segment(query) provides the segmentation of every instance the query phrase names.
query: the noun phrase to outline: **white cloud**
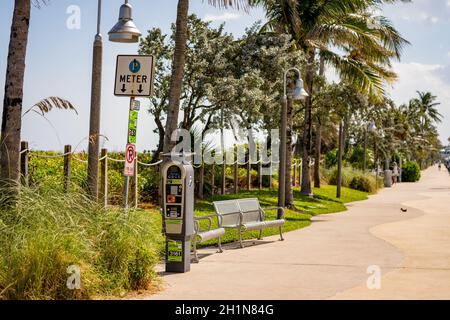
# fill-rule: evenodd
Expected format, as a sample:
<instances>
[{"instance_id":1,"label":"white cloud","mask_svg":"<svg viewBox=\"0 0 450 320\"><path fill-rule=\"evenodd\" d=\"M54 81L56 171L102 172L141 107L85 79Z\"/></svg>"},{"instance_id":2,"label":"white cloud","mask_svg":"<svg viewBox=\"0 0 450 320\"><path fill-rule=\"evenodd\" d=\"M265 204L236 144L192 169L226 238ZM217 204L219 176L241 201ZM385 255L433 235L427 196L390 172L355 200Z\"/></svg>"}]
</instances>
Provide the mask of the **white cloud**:
<instances>
[{"instance_id":1,"label":"white cloud","mask_svg":"<svg viewBox=\"0 0 450 320\"><path fill-rule=\"evenodd\" d=\"M447 143L447 138L450 137L450 124L446 119L450 119L450 66L434 64L424 64L411 62L413 63L394 63L394 69L397 73L399 77L398 82L395 83L393 87L388 90L392 99L398 104L405 103L417 95L416 91L429 91L436 95L438 100L441 104L438 108L440 113L444 116L444 120L438 127L441 140L443 143Z\"/></svg>"},{"instance_id":2,"label":"white cloud","mask_svg":"<svg viewBox=\"0 0 450 320\"><path fill-rule=\"evenodd\" d=\"M236 20L242 17L238 14L237 13L225 12L222 14L216 15L207 13L204 18L205 21L218 22L216 21L224 22L232 20Z\"/></svg>"}]
</instances>

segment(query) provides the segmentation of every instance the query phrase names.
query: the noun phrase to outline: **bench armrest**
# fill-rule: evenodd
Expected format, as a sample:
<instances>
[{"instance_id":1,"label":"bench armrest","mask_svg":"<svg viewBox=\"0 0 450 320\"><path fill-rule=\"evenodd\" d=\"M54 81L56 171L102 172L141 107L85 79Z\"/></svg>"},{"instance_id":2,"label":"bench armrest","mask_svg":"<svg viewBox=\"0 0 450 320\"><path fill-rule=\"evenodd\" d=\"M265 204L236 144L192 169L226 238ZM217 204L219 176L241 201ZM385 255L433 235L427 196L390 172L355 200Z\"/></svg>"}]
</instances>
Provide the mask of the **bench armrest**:
<instances>
[{"instance_id":1,"label":"bench armrest","mask_svg":"<svg viewBox=\"0 0 450 320\"><path fill-rule=\"evenodd\" d=\"M200 227L200 221L202 221L207 220L209 223L208 227L206 231L210 231L212 227L212 218L217 217L218 219L220 218L216 215L208 215L210 216L194 217L194 228L195 234L197 234L201 231L202 231Z\"/></svg>"},{"instance_id":2,"label":"bench armrest","mask_svg":"<svg viewBox=\"0 0 450 320\"><path fill-rule=\"evenodd\" d=\"M217 213L217 214L219 221L219 227L223 226L222 225L222 216L235 215L239 214L239 225L242 225L243 219L243 214L240 210L240 212L235 212L227 213L221 214L223 213Z\"/></svg>"}]
</instances>

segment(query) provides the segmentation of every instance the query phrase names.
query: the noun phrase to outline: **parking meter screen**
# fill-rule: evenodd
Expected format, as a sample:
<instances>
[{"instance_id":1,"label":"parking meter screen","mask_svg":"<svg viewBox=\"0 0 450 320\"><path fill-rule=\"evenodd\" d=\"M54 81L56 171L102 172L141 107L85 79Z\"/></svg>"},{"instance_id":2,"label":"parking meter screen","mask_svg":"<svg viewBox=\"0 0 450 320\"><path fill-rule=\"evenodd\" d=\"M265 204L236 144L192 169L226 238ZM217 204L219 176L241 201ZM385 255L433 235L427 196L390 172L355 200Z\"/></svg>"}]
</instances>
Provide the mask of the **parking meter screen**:
<instances>
[{"instance_id":1,"label":"parking meter screen","mask_svg":"<svg viewBox=\"0 0 450 320\"><path fill-rule=\"evenodd\" d=\"M165 188L166 216L168 218L182 218L181 209L183 191L182 178L181 168L177 166L170 166L167 171L166 184Z\"/></svg>"}]
</instances>

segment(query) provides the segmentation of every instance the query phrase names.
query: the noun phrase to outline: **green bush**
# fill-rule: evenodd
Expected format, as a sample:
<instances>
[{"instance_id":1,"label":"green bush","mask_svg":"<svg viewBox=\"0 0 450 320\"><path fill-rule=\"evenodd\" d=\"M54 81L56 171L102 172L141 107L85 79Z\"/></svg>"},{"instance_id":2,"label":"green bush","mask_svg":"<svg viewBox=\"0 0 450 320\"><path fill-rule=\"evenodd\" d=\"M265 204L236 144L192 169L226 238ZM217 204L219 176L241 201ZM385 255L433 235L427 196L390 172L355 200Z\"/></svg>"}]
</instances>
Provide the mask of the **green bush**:
<instances>
[{"instance_id":1,"label":"green bush","mask_svg":"<svg viewBox=\"0 0 450 320\"><path fill-rule=\"evenodd\" d=\"M337 158L337 154L338 150L336 149L333 150L328 152L325 156L325 167L327 168L331 168L335 166L337 166L338 159Z\"/></svg>"},{"instance_id":2,"label":"green bush","mask_svg":"<svg viewBox=\"0 0 450 320\"><path fill-rule=\"evenodd\" d=\"M361 174L362 175L357 175L353 177L350 183L349 187L352 189L366 192L371 193L375 193L376 191L375 177L370 176Z\"/></svg>"},{"instance_id":3,"label":"green bush","mask_svg":"<svg viewBox=\"0 0 450 320\"><path fill-rule=\"evenodd\" d=\"M107 295L117 295L124 291L148 288L155 276L153 269L159 258L162 247L162 238L160 234L160 214L152 215L143 210L130 211L125 225L120 210L105 210L98 207L81 193L62 194L54 190L23 189L16 209L0 211L0 299L84 299ZM67 268L72 265L79 266L81 273L81 290L71 290L67 288Z\"/></svg>"},{"instance_id":4,"label":"green bush","mask_svg":"<svg viewBox=\"0 0 450 320\"><path fill-rule=\"evenodd\" d=\"M347 187L352 189L366 192L370 193L374 193L377 191L377 187L376 180L374 175L369 173L363 174L363 172L359 170L354 169L350 167L342 167L342 186ZM335 168L321 170L323 175L324 175L324 179L327 180L330 185L337 185L337 167L333 167ZM383 184L383 180L380 176L378 179L378 188L382 188Z\"/></svg>"},{"instance_id":5,"label":"green bush","mask_svg":"<svg viewBox=\"0 0 450 320\"><path fill-rule=\"evenodd\" d=\"M405 162L402 167L402 182L415 182L419 181L421 176L420 167L418 163L414 162Z\"/></svg>"}]
</instances>

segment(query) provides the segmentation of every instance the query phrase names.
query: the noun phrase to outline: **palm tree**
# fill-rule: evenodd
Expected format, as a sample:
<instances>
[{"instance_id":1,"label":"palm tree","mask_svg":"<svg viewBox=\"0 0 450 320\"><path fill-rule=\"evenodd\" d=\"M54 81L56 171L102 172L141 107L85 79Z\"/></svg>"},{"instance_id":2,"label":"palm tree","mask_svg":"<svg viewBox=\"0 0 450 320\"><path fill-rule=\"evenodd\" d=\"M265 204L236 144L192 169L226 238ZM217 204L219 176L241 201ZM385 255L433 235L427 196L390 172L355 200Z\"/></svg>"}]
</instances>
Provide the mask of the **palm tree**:
<instances>
[{"instance_id":1,"label":"palm tree","mask_svg":"<svg viewBox=\"0 0 450 320\"><path fill-rule=\"evenodd\" d=\"M312 118L311 114L315 65L318 49L325 63L334 67L340 77L343 81L357 86L360 90L372 95L384 95L384 81L392 82L395 78L395 74L390 70L390 59L400 57L402 47L407 43L384 17L374 17L370 11L374 6L384 2L394 2L395 0L384 1L380 0L332 0L324 1L302 0L254 0L253 4L260 4L265 7L269 21L265 27L266 31L279 32L285 32L291 34L296 43L296 48L303 50L307 56L308 62L306 67L305 84L310 95L305 102L305 111L302 150L303 170L301 194L312 194L309 163L311 147Z\"/></svg>"},{"instance_id":2,"label":"palm tree","mask_svg":"<svg viewBox=\"0 0 450 320\"><path fill-rule=\"evenodd\" d=\"M18 193L18 188L20 176L19 161L20 154L21 126L22 107L23 97L23 88L25 69L25 62L29 28L31 5L30 0L15 0L14 10L10 38L8 55L3 108L2 125L0 140L0 187L14 198Z\"/></svg>"},{"instance_id":3,"label":"palm tree","mask_svg":"<svg viewBox=\"0 0 450 320\"><path fill-rule=\"evenodd\" d=\"M417 113L421 120L421 127L424 128L427 124L431 122L440 123L442 119L442 115L438 111L436 107L440 105L440 103L436 101L437 97L430 92L424 92L416 91L420 98L412 99L412 107Z\"/></svg>"},{"instance_id":4,"label":"palm tree","mask_svg":"<svg viewBox=\"0 0 450 320\"><path fill-rule=\"evenodd\" d=\"M171 135L178 127L178 118L180 107L180 100L182 89L182 84L184 76L184 69L186 57L186 45L188 37L188 20L189 0L178 0L175 40L175 47L172 65L172 74L169 91L169 99L163 151L167 153L173 149L175 142L171 140ZM249 0L208 0L209 4L223 8L233 7L238 9L241 8L248 8Z\"/></svg>"}]
</instances>

